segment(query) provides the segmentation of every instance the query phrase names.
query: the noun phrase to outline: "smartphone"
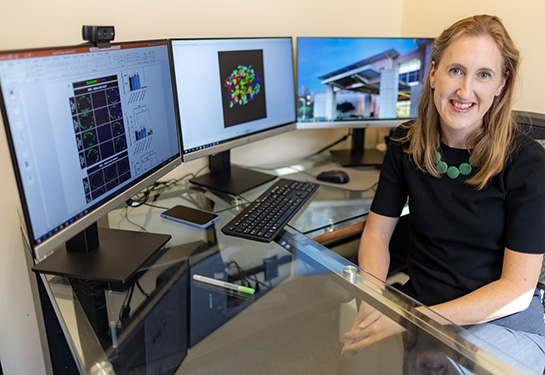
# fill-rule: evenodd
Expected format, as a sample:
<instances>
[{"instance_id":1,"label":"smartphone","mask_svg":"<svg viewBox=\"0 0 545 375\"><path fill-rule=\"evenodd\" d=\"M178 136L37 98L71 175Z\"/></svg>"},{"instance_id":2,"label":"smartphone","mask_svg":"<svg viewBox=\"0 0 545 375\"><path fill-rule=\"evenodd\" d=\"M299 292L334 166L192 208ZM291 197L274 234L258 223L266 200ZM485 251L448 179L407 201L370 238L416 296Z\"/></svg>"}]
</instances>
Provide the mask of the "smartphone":
<instances>
[{"instance_id":1,"label":"smartphone","mask_svg":"<svg viewBox=\"0 0 545 375\"><path fill-rule=\"evenodd\" d=\"M185 206L181 205L177 205L161 213L161 217L178 222L186 224L200 228L205 228L209 226L215 222L220 218L220 215L212 212L190 207Z\"/></svg>"}]
</instances>

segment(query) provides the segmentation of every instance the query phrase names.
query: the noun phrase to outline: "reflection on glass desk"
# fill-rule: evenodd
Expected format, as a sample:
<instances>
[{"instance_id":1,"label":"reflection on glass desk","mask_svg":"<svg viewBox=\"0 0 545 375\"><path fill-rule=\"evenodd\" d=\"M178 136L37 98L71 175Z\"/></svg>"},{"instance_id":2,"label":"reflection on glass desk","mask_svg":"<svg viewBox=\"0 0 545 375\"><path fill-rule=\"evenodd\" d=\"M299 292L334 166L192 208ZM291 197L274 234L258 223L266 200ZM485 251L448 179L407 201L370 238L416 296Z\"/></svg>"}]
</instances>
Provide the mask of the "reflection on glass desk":
<instances>
[{"instance_id":1,"label":"reflection on glass desk","mask_svg":"<svg viewBox=\"0 0 545 375\"><path fill-rule=\"evenodd\" d=\"M289 226L273 243L259 243L223 235L219 229L237 213L237 207L208 202L208 193L187 198L183 204L211 205L221 213L221 220L206 230L160 219L161 207L122 208L110 214L110 226L172 234L172 240L140 271L133 284L121 289L80 280L71 280L61 277L43 277L79 369L84 374L389 374L426 374L443 369L450 374L512 374L517 372L506 363L507 357L488 344L471 337L468 333L422 307L415 302ZM345 341L344 334L351 329L358 307L363 303L379 311L393 324L404 328L404 332L387 338L360 352L341 353ZM253 295L197 282L191 277L194 273L254 289ZM155 202L158 207L182 203L179 196L171 195Z\"/></svg>"},{"instance_id":2,"label":"reflection on glass desk","mask_svg":"<svg viewBox=\"0 0 545 375\"><path fill-rule=\"evenodd\" d=\"M327 184L316 180L313 176L317 175L318 171L336 169L336 165L326 164L311 169L305 173L292 173L283 177L297 180L317 182L322 184L306 208L299 213L289 224L294 229L311 237L318 235L336 228L338 229L354 222L363 220L367 215L371 205L379 175L379 171L375 169L354 169L349 172L354 180L355 186L361 186L363 190L347 190L343 184ZM242 198L246 201L254 201L265 189L259 188L243 194Z\"/></svg>"}]
</instances>

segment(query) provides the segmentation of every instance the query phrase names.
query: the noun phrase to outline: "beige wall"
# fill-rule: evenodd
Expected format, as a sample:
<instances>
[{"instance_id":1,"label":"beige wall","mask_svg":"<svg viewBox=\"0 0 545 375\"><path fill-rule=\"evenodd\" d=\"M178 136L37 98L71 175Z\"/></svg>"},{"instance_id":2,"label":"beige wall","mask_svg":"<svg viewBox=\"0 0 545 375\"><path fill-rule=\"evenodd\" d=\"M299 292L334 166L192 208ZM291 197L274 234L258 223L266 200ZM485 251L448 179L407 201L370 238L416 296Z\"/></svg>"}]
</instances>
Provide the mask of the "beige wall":
<instances>
[{"instance_id":1,"label":"beige wall","mask_svg":"<svg viewBox=\"0 0 545 375\"><path fill-rule=\"evenodd\" d=\"M501 18L519 49L522 57L520 84L518 88L518 98L515 108L522 110L545 113L545 100L542 95L545 81L543 74L545 59L545 30L543 26L543 20L545 16L545 2L540 0L519 0L515 1L503 0L461 0L454 3L424 0L403 0L402 35L437 35L446 27L457 20L475 14L494 14Z\"/></svg>"},{"instance_id":2,"label":"beige wall","mask_svg":"<svg viewBox=\"0 0 545 375\"><path fill-rule=\"evenodd\" d=\"M146 0L118 0L94 3L70 0L19 0L2 2L0 29L0 49L9 49L81 43L81 26L85 24L98 25L115 25L117 41L172 37L247 36L325 36L329 35L352 36L364 35L383 36L396 36L400 34L402 0L368 1L357 0L322 1L310 0L298 1L288 0L237 2L222 0ZM20 205L10 164L3 126L0 126L0 173L3 182L0 186L0 242L0 358L6 374L43 374L45 370L38 334L36 314L32 303L31 286L20 238L17 211ZM278 137L259 143L259 153L255 148L247 148L252 154L271 156L275 142L293 146L302 155L314 151L331 142L331 133L311 131L301 134ZM197 169L204 161L195 161L172 172L182 175L188 169ZM242 151L238 150L233 160L244 164L247 159Z\"/></svg>"},{"instance_id":3,"label":"beige wall","mask_svg":"<svg viewBox=\"0 0 545 375\"><path fill-rule=\"evenodd\" d=\"M545 3L541 0L499 0L475 1L461 0L455 3L423 0L340 0L335 2L319 0L281 0L271 1L257 0L245 3L236 3L224 0L159 0L155 1L123 0L96 3L67 0L40 1L32 0L4 1L1 8L2 18L0 25L0 49L72 44L81 43L80 33L82 24L115 25L117 34L116 40L128 40L173 37L242 36L272 36L277 35L300 36L435 36L446 26L458 18L477 13L494 13L503 18L524 57L521 92L518 108L535 111L545 112L545 101L540 97L543 84L542 63L545 59L545 36L541 24L545 14ZM6 374L44 374L45 367L41 352L37 321L31 294L31 283L19 234L18 216L19 202L7 149L3 127L0 125L0 173L3 182L0 186L0 239L0 358ZM274 150L280 144L294 156L303 156L328 144L345 132L341 131L299 131L235 150L233 160L242 164L251 162L274 162L279 158ZM173 174L179 175L202 166L204 161L196 161L178 168Z\"/></svg>"}]
</instances>

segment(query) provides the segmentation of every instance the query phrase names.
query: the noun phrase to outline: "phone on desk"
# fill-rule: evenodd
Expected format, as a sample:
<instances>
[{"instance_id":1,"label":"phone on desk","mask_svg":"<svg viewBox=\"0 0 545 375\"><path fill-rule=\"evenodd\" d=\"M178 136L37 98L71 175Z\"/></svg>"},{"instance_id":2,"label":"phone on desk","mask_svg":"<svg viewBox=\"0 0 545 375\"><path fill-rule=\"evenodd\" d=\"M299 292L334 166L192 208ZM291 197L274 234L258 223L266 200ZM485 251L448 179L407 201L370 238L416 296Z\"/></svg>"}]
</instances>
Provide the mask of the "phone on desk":
<instances>
[{"instance_id":1,"label":"phone on desk","mask_svg":"<svg viewBox=\"0 0 545 375\"><path fill-rule=\"evenodd\" d=\"M220 215L216 213L195 208L185 206L181 205L177 205L161 213L161 217L178 222L190 225L196 227L201 228L205 228L209 226L215 222L220 218Z\"/></svg>"}]
</instances>

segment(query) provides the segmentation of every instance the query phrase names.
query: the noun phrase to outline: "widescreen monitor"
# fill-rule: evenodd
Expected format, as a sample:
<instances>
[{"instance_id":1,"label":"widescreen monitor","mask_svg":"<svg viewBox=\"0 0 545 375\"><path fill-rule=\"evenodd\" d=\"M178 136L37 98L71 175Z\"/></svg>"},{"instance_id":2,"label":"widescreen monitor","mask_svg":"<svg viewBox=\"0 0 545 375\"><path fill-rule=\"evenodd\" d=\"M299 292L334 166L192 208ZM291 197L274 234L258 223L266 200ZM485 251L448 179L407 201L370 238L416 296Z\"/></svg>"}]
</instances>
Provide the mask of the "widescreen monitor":
<instances>
[{"instance_id":1,"label":"widescreen monitor","mask_svg":"<svg viewBox=\"0 0 545 375\"><path fill-rule=\"evenodd\" d=\"M338 37L297 37L297 128L303 129L353 128L353 142L351 150L339 150L332 152L344 166L361 165L381 165L382 154L369 154L368 150L364 152L364 136L366 127L394 127L405 121L416 117L418 102L430 64L431 51L434 39L428 38L377 38L355 37L350 38Z\"/></svg>"},{"instance_id":2,"label":"widescreen monitor","mask_svg":"<svg viewBox=\"0 0 545 375\"><path fill-rule=\"evenodd\" d=\"M196 177L191 182L226 193L238 194L274 178L270 175L230 165L230 150L235 147L295 129L295 91L292 40L289 36L265 38L178 39L170 40L181 130L181 137L183 160L187 161L210 155L210 174Z\"/></svg>"},{"instance_id":3,"label":"widescreen monitor","mask_svg":"<svg viewBox=\"0 0 545 375\"><path fill-rule=\"evenodd\" d=\"M77 46L0 52L0 96L3 118L24 214L26 229L35 260L37 271L112 282L123 281L169 239L168 235L120 231L97 228L96 221L112 209L146 187L181 163L177 118L174 102L167 40L151 41L116 43L107 48L98 48L90 44Z\"/></svg>"}]
</instances>

